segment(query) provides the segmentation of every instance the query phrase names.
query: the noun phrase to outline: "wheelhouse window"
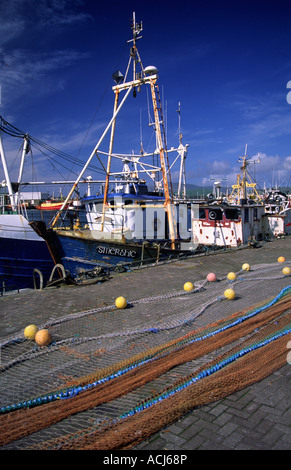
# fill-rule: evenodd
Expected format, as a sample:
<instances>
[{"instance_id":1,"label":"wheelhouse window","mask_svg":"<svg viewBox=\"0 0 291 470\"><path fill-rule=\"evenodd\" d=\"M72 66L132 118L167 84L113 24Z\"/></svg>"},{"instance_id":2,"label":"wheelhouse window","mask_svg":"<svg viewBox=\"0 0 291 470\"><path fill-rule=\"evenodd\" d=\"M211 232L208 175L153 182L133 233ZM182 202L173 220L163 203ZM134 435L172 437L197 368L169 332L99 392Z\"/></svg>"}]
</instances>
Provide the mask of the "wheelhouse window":
<instances>
[{"instance_id":1,"label":"wheelhouse window","mask_svg":"<svg viewBox=\"0 0 291 470\"><path fill-rule=\"evenodd\" d=\"M237 220L239 217L239 210L237 209L225 209L225 217L230 220Z\"/></svg>"},{"instance_id":2,"label":"wheelhouse window","mask_svg":"<svg viewBox=\"0 0 291 470\"><path fill-rule=\"evenodd\" d=\"M249 222L249 208L245 208L244 211L245 211L244 214L244 218L245 222Z\"/></svg>"},{"instance_id":3,"label":"wheelhouse window","mask_svg":"<svg viewBox=\"0 0 291 470\"><path fill-rule=\"evenodd\" d=\"M223 213L221 209L209 209L208 216L209 220L222 220L223 216Z\"/></svg>"}]
</instances>

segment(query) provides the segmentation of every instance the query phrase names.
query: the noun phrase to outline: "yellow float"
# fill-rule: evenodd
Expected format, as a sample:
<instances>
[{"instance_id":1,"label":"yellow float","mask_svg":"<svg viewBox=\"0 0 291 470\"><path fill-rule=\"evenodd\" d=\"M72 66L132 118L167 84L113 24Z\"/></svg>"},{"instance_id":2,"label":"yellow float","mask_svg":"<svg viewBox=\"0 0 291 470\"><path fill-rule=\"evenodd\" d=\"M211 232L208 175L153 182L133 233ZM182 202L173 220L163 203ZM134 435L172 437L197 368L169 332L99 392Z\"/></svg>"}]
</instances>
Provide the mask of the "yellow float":
<instances>
[{"instance_id":1,"label":"yellow float","mask_svg":"<svg viewBox=\"0 0 291 470\"><path fill-rule=\"evenodd\" d=\"M244 263L242 266L242 270L247 271L251 270L250 269L250 265L248 263Z\"/></svg>"},{"instance_id":2,"label":"yellow float","mask_svg":"<svg viewBox=\"0 0 291 470\"><path fill-rule=\"evenodd\" d=\"M227 276L228 279L231 280L235 280L236 278L236 274L233 272L229 272Z\"/></svg>"},{"instance_id":3,"label":"yellow float","mask_svg":"<svg viewBox=\"0 0 291 470\"><path fill-rule=\"evenodd\" d=\"M285 267L282 269L282 273L285 275L290 275L291 273L291 269L289 267Z\"/></svg>"},{"instance_id":4,"label":"yellow float","mask_svg":"<svg viewBox=\"0 0 291 470\"><path fill-rule=\"evenodd\" d=\"M116 297L115 304L118 309L122 309L126 308L127 304L127 302L125 298L121 296L117 298Z\"/></svg>"},{"instance_id":5,"label":"yellow float","mask_svg":"<svg viewBox=\"0 0 291 470\"><path fill-rule=\"evenodd\" d=\"M193 290L194 289L194 285L190 282L186 282L184 285L184 290L188 292Z\"/></svg>"},{"instance_id":6,"label":"yellow float","mask_svg":"<svg viewBox=\"0 0 291 470\"><path fill-rule=\"evenodd\" d=\"M33 325L28 325L24 330L24 335L26 339L33 340L35 339L35 336L38 330L37 326L32 324Z\"/></svg>"},{"instance_id":7,"label":"yellow float","mask_svg":"<svg viewBox=\"0 0 291 470\"><path fill-rule=\"evenodd\" d=\"M235 291L232 289L226 289L224 293L224 297L229 300L233 300L236 296Z\"/></svg>"}]
</instances>

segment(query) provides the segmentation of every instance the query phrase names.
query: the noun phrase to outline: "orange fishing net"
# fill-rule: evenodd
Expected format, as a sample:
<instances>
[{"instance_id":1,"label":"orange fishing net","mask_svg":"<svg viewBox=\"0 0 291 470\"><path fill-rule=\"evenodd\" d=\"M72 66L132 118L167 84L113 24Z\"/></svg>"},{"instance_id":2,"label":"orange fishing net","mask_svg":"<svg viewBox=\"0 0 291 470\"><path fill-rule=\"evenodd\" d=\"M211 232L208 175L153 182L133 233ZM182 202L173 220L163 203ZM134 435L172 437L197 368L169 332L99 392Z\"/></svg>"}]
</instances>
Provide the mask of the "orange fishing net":
<instances>
[{"instance_id":1,"label":"orange fishing net","mask_svg":"<svg viewBox=\"0 0 291 470\"><path fill-rule=\"evenodd\" d=\"M114 378L87 389L81 389L77 395L67 399L61 399L32 408L25 408L0 415L1 434L0 439L1 446L48 427L73 415L113 400L139 388L177 366L205 355L212 351L217 351L224 347L229 349L195 371L194 378L202 374L200 378L191 382L193 377L183 377L175 384L159 393L157 399L153 396L142 402L130 412L126 412L114 420L109 420L76 433L39 444L36 448L47 449L125 449L134 446L160 429L176 420L191 409L215 401L262 379L286 363L286 345L290 336L291 320L290 316L291 302L291 292L287 289L286 293L267 308L261 310L250 309L236 313L229 317L194 331L182 337L146 351L121 362L68 383L70 387L81 387L85 384L89 384L105 376ZM222 362L229 356L235 357L229 364ZM246 351L240 356L235 355L241 350ZM127 371L118 376L118 371ZM213 372L203 375L206 370ZM247 315L254 310L255 314Z\"/></svg>"}]
</instances>

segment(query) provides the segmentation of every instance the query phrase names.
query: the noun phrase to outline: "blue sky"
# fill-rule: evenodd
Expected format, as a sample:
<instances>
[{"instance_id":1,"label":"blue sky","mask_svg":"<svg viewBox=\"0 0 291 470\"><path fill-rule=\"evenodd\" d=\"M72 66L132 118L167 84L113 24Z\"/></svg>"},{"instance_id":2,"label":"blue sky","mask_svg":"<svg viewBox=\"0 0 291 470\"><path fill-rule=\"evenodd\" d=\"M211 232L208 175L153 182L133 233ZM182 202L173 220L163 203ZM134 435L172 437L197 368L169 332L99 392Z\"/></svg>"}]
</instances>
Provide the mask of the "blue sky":
<instances>
[{"instance_id":1,"label":"blue sky","mask_svg":"<svg viewBox=\"0 0 291 470\"><path fill-rule=\"evenodd\" d=\"M189 144L187 160L187 183L209 186L210 178L226 178L228 185L234 184L239 168L238 157L244 154L246 144L248 157L255 162L260 157L260 163L250 167L260 186L291 184L291 105L287 101L287 84L291 79L291 1L231 0L154 1L105 0L86 1L78 0L10 0L0 5L0 82L1 92L0 115L11 124L38 139L85 162L96 144L112 114L113 106L112 73L119 68L124 74L128 62L129 50L127 40L131 39L130 21L134 10L137 22L143 21L142 39L137 43L144 66L155 65L159 71L159 84L165 108L168 147L178 146L178 103L181 102L181 125L184 144ZM135 98L129 96L127 106L121 111L117 127L114 151L124 153L139 153L142 139L144 150L154 150L152 131L148 121L148 93L144 90ZM74 180L80 167L69 162L51 160L34 149L32 158L28 156L24 180L48 181L65 179ZM17 174L17 160L20 141L4 136L4 144L11 174ZM93 178L103 178L102 174L88 171ZM109 150L105 141L103 151ZM93 164L100 167L96 158Z\"/></svg>"}]
</instances>

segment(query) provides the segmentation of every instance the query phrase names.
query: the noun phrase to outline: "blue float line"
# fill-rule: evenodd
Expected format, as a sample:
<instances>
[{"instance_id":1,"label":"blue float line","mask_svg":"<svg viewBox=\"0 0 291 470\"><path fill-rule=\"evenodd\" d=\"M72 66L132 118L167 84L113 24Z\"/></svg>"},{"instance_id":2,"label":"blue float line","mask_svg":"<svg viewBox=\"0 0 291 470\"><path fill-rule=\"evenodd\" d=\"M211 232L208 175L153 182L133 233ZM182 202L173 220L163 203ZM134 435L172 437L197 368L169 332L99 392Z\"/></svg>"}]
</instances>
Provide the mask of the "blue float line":
<instances>
[{"instance_id":1,"label":"blue float line","mask_svg":"<svg viewBox=\"0 0 291 470\"><path fill-rule=\"evenodd\" d=\"M166 355L166 350L163 354L155 355L155 353L145 358L119 370L109 375L84 386L79 386L52 394L36 398L6 406L0 408L0 414L21 409L21 408L32 407L58 400L59 399L66 399L74 397L80 393L119 377L132 370L142 365L146 364ZM282 298L291 288L291 286L287 286L271 301L266 305L252 311L248 314L238 319L233 322L215 330L200 337L193 338L193 339L186 342L189 344L206 339L239 324L257 314L272 306ZM177 346L185 344L185 339L175 344Z\"/></svg>"},{"instance_id":2,"label":"blue float line","mask_svg":"<svg viewBox=\"0 0 291 470\"><path fill-rule=\"evenodd\" d=\"M273 336L265 340L243 349L229 357L209 368L202 371L197 375L189 379L185 382L180 385L171 387L166 391L162 392L161 394L138 405L133 408L129 411L123 414L118 418L113 421L116 421L127 418L146 409L151 407L156 404L171 396L172 396L208 376L222 369L231 363L255 350L260 348L274 341L279 338L288 334L291 332L291 326L287 329L283 329L280 333L277 333Z\"/></svg>"}]
</instances>

